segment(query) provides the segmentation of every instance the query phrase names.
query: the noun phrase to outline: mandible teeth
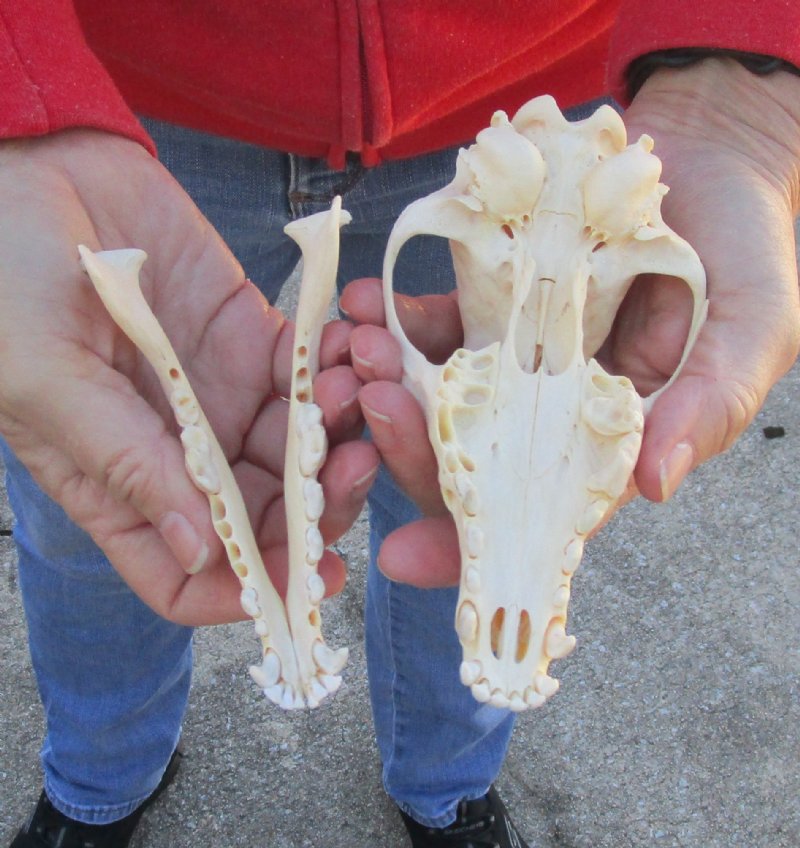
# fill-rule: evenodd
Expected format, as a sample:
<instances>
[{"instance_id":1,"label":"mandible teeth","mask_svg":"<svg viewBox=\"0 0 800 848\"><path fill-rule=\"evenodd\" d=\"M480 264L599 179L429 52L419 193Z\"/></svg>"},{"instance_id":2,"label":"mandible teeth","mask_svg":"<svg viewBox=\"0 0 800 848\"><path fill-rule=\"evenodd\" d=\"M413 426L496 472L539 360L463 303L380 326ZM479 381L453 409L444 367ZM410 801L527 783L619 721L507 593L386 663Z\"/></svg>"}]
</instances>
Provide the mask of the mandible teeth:
<instances>
[{"instance_id":1,"label":"mandible teeth","mask_svg":"<svg viewBox=\"0 0 800 848\"><path fill-rule=\"evenodd\" d=\"M249 667L249 671L252 678L261 689L266 690L273 688L279 683L281 675L281 662L277 653L272 650L268 650L263 656L261 664L257 666L253 665Z\"/></svg>"},{"instance_id":2,"label":"mandible teeth","mask_svg":"<svg viewBox=\"0 0 800 848\"><path fill-rule=\"evenodd\" d=\"M243 589L240 595L240 603L243 610L247 615L254 619L260 616L262 611L258 603L258 596L256 590L252 587L248 587Z\"/></svg>"},{"instance_id":3,"label":"mandible teeth","mask_svg":"<svg viewBox=\"0 0 800 848\"><path fill-rule=\"evenodd\" d=\"M315 563L319 562L324 552L324 543L323 538L317 526L307 527L306 534L306 556L308 561Z\"/></svg>"},{"instance_id":4,"label":"mandible teeth","mask_svg":"<svg viewBox=\"0 0 800 848\"><path fill-rule=\"evenodd\" d=\"M347 661L349 654L348 648L344 647L336 650L332 649L323 642L318 640L314 644L312 648L312 656L317 667L323 672L330 675L336 675L343 669Z\"/></svg>"},{"instance_id":5,"label":"mandible teeth","mask_svg":"<svg viewBox=\"0 0 800 848\"><path fill-rule=\"evenodd\" d=\"M286 687L285 683L280 682L263 690L265 696L273 703L281 707L284 696L284 691Z\"/></svg>"},{"instance_id":6,"label":"mandible teeth","mask_svg":"<svg viewBox=\"0 0 800 848\"><path fill-rule=\"evenodd\" d=\"M328 695L328 691L320 682L316 677L312 677L309 684L308 701L309 706L316 706Z\"/></svg>"},{"instance_id":7,"label":"mandible teeth","mask_svg":"<svg viewBox=\"0 0 800 848\"><path fill-rule=\"evenodd\" d=\"M466 546L469 557L475 559L479 557L483 550L485 538L483 531L475 523L469 523L466 529Z\"/></svg>"},{"instance_id":8,"label":"mandible teeth","mask_svg":"<svg viewBox=\"0 0 800 848\"><path fill-rule=\"evenodd\" d=\"M306 583L309 602L314 605L320 604L325 595L325 584L323 579L319 574L315 573L308 576Z\"/></svg>"},{"instance_id":9,"label":"mandible teeth","mask_svg":"<svg viewBox=\"0 0 800 848\"><path fill-rule=\"evenodd\" d=\"M191 425L184 428L181 432L180 437L185 453L185 464L188 472L197 487L209 495L218 494L221 489L221 483L218 472L211 456L211 450L207 435L199 426Z\"/></svg>"},{"instance_id":10,"label":"mandible teeth","mask_svg":"<svg viewBox=\"0 0 800 848\"><path fill-rule=\"evenodd\" d=\"M315 479L309 477L304 480L303 485L303 494L306 518L310 521L314 522L319 520L324 510L325 503L322 485Z\"/></svg>"},{"instance_id":11,"label":"mandible teeth","mask_svg":"<svg viewBox=\"0 0 800 848\"><path fill-rule=\"evenodd\" d=\"M254 628L257 635L261 637L267 637L269 634L269 627L267 621L262 617L260 617L255 620L254 624Z\"/></svg>"},{"instance_id":12,"label":"mandible teeth","mask_svg":"<svg viewBox=\"0 0 800 848\"><path fill-rule=\"evenodd\" d=\"M199 407L196 400L191 393L184 388L180 387L176 387L170 397L170 404L177 421L181 427L198 424L200 414Z\"/></svg>"},{"instance_id":13,"label":"mandible teeth","mask_svg":"<svg viewBox=\"0 0 800 848\"><path fill-rule=\"evenodd\" d=\"M316 676L317 678L328 693L333 694L338 690L342 683L342 679L340 675L320 674Z\"/></svg>"},{"instance_id":14,"label":"mandible teeth","mask_svg":"<svg viewBox=\"0 0 800 848\"><path fill-rule=\"evenodd\" d=\"M292 685L285 684L283 694L279 705L284 709L289 710L298 708L303 706L302 700L302 696L299 697L301 702L298 706L297 701L298 695Z\"/></svg>"},{"instance_id":15,"label":"mandible teeth","mask_svg":"<svg viewBox=\"0 0 800 848\"><path fill-rule=\"evenodd\" d=\"M296 416L296 421L297 433L301 436L311 428L322 425L323 419L322 409L315 403L310 402L298 405Z\"/></svg>"}]
</instances>

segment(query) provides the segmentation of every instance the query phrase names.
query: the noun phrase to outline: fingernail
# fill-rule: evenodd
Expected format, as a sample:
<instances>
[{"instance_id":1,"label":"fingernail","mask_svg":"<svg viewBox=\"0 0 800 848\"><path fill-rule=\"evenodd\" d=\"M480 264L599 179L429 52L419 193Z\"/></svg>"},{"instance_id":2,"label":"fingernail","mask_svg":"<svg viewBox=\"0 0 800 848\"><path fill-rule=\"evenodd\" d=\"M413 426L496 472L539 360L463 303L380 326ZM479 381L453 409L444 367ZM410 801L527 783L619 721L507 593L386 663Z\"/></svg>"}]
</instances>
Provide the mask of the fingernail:
<instances>
[{"instance_id":1,"label":"fingernail","mask_svg":"<svg viewBox=\"0 0 800 848\"><path fill-rule=\"evenodd\" d=\"M692 467L694 459L694 453L691 445L682 441L674 446L670 453L662 462L659 469L659 475L662 499L666 501L673 495Z\"/></svg>"},{"instance_id":2,"label":"fingernail","mask_svg":"<svg viewBox=\"0 0 800 848\"><path fill-rule=\"evenodd\" d=\"M360 356L356 355L351 347L350 354L351 358L353 362L361 365L365 368L371 370L374 368L374 364L370 361Z\"/></svg>"},{"instance_id":3,"label":"fingernail","mask_svg":"<svg viewBox=\"0 0 800 848\"><path fill-rule=\"evenodd\" d=\"M393 422L392 418L382 413L379 413L362 403L362 408L366 416L391 426Z\"/></svg>"},{"instance_id":4,"label":"fingernail","mask_svg":"<svg viewBox=\"0 0 800 848\"><path fill-rule=\"evenodd\" d=\"M158 528L163 538L185 572L191 576L201 571L207 562L209 554L209 548L186 517L176 512L169 512L163 518Z\"/></svg>"},{"instance_id":5,"label":"fingernail","mask_svg":"<svg viewBox=\"0 0 800 848\"><path fill-rule=\"evenodd\" d=\"M353 405L358 399L359 395L359 391L356 391L353 395L339 404L339 409L343 410Z\"/></svg>"},{"instance_id":6,"label":"fingernail","mask_svg":"<svg viewBox=\"0 0 800 848\"><path fill-rule=\"evenodd\" d=\"M353 483L352 490L355 493L359 493L362 489L367 488L371 485L378 473L378 467L374 467L367 473Z\"/></svg>"}]
</instances>

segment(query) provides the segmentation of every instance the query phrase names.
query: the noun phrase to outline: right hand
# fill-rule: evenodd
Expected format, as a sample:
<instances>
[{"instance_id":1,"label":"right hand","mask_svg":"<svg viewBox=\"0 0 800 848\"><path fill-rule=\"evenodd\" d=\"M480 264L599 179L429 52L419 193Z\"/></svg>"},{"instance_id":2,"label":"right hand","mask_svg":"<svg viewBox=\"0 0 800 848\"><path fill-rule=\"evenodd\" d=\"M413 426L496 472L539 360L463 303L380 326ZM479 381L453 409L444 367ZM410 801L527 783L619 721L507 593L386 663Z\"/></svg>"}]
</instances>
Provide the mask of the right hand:
<instances>
[{"instance_id":1,"label":"right hand","mask_svg":"<svg viewBox=\"0 0 800 848\"><path fill-rule=\"evenodd\" d=\"M255 533L274 581L280 587L286 560L282 476L293 328L276 309L269 308L218 235L167 171L135 142L95 130L67 130L44 138L0 143L0 431L42 489L93 537L131 588L161 616L185 624L210 624L244 618L239 602L240 589L212 527L207 500L189 480L169 409L153 371L111 320L78 262L78 243L93 250L136 247L149 253L142 274L142 289L175 348L239 480L251 516L256 516ZM338 321L326 328L322 349L323 368L314 387L333 445L321 477L328 505L320 526L327 544L339 537L358 515L377 467L377 455L369 444L352 439L360 430L357 380L348 362L349 325ZM343 563L328 551L319 566L330 592L342 587Z\"/></svg>"}]
</instances>

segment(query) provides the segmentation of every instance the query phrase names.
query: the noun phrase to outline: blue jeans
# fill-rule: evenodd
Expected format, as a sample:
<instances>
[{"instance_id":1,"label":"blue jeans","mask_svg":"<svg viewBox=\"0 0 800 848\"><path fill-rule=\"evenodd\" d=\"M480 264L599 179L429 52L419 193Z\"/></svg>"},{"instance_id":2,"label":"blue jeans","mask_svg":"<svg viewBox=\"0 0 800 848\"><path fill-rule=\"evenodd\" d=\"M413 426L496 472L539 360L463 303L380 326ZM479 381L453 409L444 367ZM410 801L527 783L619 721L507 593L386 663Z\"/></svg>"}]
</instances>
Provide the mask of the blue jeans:
<instances>
[{"instance_id":1,"label":"blue jeans","mask_svg":"<svg viewBox=\"0 0 800 848\"><path fill-rule=\"evenodd\" d=\"M191 629L165 622L134 597L87 535L69 522L62 510L41 492L21 465L1 443L6 463L8 494L17 518L15 534L19 550L20 584L29 625L31 654L48 724L42 755L46 791L56 807L73 818L96 824L116 820L134 810L155 788L178 739L191 678ZM461 651L453 627L456 590L419 590L387 581L373 564L381 541L393 528L417 517L415 509L382 472L370 496L371 551L366 604L366 640L372 704L386 790L401 807L424 824L441 827L454 819L458 799L481 797L500 770L513 724L511 713L478 703L458 679ZM381 274L383 252L390 228L407 203L451 181L455 165L455 149L365 170L354 158L342 172L332 172L324 163L146 121L161 158L234 251L248 275L272 301L299 258L298 248L282 231L289 220L328 208L338 193L354 221L342 230L339 284L358 277ZM440 239L416 238L403 251L395 271L396 287L409 293L447 292L454 286L448 246Z\"/></svg>"}]
</instances>

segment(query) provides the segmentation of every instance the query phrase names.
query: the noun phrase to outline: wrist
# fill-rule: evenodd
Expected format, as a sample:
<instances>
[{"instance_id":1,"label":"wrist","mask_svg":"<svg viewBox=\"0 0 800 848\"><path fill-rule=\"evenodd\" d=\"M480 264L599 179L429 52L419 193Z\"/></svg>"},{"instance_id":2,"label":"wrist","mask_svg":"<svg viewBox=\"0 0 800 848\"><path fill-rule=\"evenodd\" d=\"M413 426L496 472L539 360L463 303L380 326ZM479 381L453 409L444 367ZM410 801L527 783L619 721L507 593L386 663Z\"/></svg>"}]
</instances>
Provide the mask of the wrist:
<instances>
[{"instance_id":1,"label":"wrist","mask_svg":"<svg viewBox=\"0 0 800 848\"><path fill-rule=\"evenodd\" d=\"M684 143L707 149L711 147L736 156L785 194L793 214L800 212L800 74L781 69L763 75L753 72L735 58L713 56L679 67L657 66L642 84L628 111L627 121L643 131L653 134L658 142L660 138L679 139Z\"/></svg>"}]
</instances>

